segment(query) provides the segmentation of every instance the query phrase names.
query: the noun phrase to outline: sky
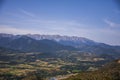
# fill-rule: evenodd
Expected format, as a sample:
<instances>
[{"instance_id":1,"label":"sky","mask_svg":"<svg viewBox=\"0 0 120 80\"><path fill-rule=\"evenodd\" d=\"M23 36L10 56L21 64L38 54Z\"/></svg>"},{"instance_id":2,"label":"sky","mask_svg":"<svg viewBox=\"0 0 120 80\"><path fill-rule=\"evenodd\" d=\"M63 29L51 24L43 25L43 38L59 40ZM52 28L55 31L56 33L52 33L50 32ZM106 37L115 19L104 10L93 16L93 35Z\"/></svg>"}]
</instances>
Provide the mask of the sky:
<instances>
[{"instance_id":1,"label":"sky","mask_svg":"<svg viewBox=\"0 0 120 80\"><path fill-rule=\"evenodd\" d=\"M120 45L120 7L119 3L120 1L114 0L0 0L0 33L22 34L40 34L59 35L63 35L72 36L85 37L98 42L101 42L113 45Z\"/></svg>"}]
</instances>

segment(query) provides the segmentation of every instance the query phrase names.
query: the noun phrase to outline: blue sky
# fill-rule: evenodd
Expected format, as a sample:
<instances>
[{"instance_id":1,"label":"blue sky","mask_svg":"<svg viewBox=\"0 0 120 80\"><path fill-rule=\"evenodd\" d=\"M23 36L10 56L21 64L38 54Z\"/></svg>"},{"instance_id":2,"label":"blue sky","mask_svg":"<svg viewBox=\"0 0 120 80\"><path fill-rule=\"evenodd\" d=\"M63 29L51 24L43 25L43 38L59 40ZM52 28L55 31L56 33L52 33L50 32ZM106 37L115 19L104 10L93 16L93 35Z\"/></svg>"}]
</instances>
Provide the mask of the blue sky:
<instances>
[{"instance_id":1,"label":"blue sky","mask_svg":"<svg viewBox=\"0 0 120 80\"><path fill-rule=\"evenodd\" d=\"M74 36L85 37L94 40L98 42L102 42L114 45L120 45L120 8L116 1L114 0L2 0L0 2L0 32L3 33L23 34L29 34L27 33L36 34L49 34L51 35L56 34L63 35Z\"/></svg>"}]
</instances>

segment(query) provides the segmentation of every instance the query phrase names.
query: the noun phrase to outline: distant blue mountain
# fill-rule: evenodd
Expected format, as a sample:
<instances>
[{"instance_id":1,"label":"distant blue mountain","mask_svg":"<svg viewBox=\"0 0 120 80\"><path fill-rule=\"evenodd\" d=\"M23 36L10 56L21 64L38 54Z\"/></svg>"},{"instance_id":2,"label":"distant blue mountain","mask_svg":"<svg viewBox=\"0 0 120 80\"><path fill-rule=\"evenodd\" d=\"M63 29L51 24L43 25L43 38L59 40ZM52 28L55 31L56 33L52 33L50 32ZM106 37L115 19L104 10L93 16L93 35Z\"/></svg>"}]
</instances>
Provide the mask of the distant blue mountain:
<instances>
[{"instance_id":1,"label":"distant blue mountain","mask_svg":"<svg viewBox=\"0 0 120 80\"><path fill-rule=\"evenodd\" d=\"M19 37L14 38L16 37L15 36L11 38L11 36L0 36L0 46L3 47L10 48L11 49L18 50L26 52L53 52L63 50L78 50L75 48L70 46L66 46L59 43L53 40L44 39L42 40L37 40L24 35L23 35Z\"/></svg>"},{"instance_id":2,"label":"distant blue mountain","mask_svg":"<svg viewBox=\"0 0 120 80\"><path fill-rule=\"evenodd\" d=\"M102 43L99 43L92 40L90 40L86 38L73 36L71 37L67 36L53 35L45 35L33 34L19 35L7 34L1 33L0 36L0 46L1 46L14 49L28 52L52 52L62 50L77 50L85 52L100 54L107 54L116 55L116 56L120 55L120 46L114 46Z\"/></svg>"}]
</instances>

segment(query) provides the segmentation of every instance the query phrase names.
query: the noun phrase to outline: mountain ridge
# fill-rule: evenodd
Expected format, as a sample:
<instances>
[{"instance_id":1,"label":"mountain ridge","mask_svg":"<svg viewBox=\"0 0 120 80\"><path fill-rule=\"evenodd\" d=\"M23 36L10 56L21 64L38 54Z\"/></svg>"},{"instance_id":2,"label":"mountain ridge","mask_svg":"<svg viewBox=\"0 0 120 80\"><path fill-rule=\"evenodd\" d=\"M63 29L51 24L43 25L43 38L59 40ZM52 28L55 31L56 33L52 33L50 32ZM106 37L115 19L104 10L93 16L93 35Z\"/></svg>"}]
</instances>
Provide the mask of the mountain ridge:
<instances>
[{"instance_id":1,"label":"mountain ridge","mask_svg":"<svg viewBox=\"0 0 120 80\"><path fill-rule=\"evenodd\" d=\"M74 50L76 49L70 46L65 46L58 43L56 41L44 39L42 40L37 40L24 35L17 38L13 38L15 39L8 37L10 36L5 36L4 38L3 35L0 39L0 46L3 47L9 48L22 51L29 52L53 52L54 51L65 50L63 49L68 50Z\"/></svg>"},{"instance_id":2,"label":"mountain ridge","mask_svg":"<svg viewBox=\"0 0 120 80\"><path fill-rule=\"evenodd\" d=\"M98 43L88 39L87 38L77 37L62 36L58 35L54 36L56 35L38 35L39 34L34 35L18 35L8 34L0 33L0 46L2 47L6 47L19 50L24 50L30 52L34 51L33 52L37 51L38 52L42 51L45 52L43 51L52 52L62 50L78 50L84 52L100 54L105 54L114 55L114 57L118 57L119 54L120 56L120 46L114 46L103 43ZM35 36L37 35L37 37Z\"/></svg>"},{"instance_id":3,"label":"mountain ridge","mask_svg":"<svg viewBox=\"0 0 120 80\"><path fill-rule=\"evenodd\" d=\"M10 37L14 39L18 38L22 36L27 36L37 40L46 39L58 41L66 40L67 42L67 40L70 41L80 41L84 43L87 41L91 42L92 43L97 43L104 44L106 43L97 42L93 40L83 37L72 36L68 36L64 35L65 36L57 35L47 35L41 34L43 35L39 34L16 34L15 36L15 34L1 33L0 32L0 37ZM109 43L108 45L110 45ZM113 46L112 44L111 46ZM118 46L119 46L119 45L118 44Z\"/></svg>"}]
</instances>

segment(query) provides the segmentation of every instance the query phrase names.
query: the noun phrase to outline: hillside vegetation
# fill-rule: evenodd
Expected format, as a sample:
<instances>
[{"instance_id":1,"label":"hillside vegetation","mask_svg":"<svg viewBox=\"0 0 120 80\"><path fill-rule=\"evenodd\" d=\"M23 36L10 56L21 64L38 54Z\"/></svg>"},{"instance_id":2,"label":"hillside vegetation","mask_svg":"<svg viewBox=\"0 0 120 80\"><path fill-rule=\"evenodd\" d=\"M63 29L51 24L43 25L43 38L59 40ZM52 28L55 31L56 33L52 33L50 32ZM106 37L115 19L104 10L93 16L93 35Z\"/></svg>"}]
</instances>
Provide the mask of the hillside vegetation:
<instances>
[{"instance_id":1,"label":"hillside vegetation","mask_svg":"<svg viewBox=\"0 0 120 80\"><path fill-rule=\"evenodd\" d=\"M74 76L70 76L69 78L65 79L62 80L120 80L120 60L117 60L112 62L108 64L107 64L103 67L100 69L96 71L90 72L83 72L78 74Z\"/></svg>"}]
</instances>

